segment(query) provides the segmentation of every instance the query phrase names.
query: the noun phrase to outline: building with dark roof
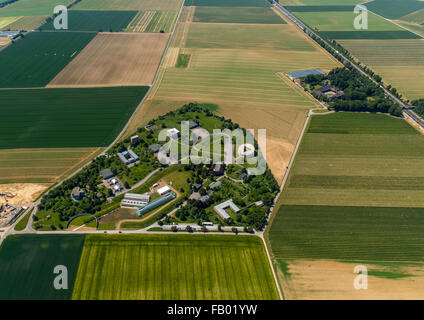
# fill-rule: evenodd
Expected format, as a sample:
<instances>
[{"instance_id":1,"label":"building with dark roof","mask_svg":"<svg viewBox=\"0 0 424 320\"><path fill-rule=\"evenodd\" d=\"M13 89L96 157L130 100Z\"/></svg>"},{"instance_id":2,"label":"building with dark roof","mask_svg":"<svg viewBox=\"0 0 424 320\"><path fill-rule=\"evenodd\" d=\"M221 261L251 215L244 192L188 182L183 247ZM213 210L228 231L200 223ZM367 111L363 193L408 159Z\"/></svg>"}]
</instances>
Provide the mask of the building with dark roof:
<instances>
[{"instance_id":1,"label":"building with dark roof","mask_svg":"<svg viewBox=\"0 0 424 320\"><path fill-rule=\"evenodd\" d=\"M78 187L77 187L73 188L73 189L71 194L73 199L77 201L81 200L84 196L84 194L82 190Z\"/></svg>"},{"instance_id":2,"label":"building with dark roof","mask_svg":"<svg viewBox=\"0 0 424 320\"><path fill-rule=\"evenodd\" d=\"M105 180L112 178L114 175L114 173L110 170L112 169L108 168L103 170L102 171L101 169L100 174L103 178Z\"/></svg>"},{"instance_id":3,"label":"building with dark roof","mask_svg":"<svg viewBox=\"0 0 424 320\"><path fill-rule=\"evenodd\" d=\"M189 120L189 129L193 129L199 127L199 124L196 122L192 120Z\"/></svg>"},{"instance_id":4,"label":"building with dark roof","mask_svg":"<svg viewBox=\"0 0 424 320\"><path fill-rule=\"evenodd\" d=\"M316 94L319 96L324 96L330 99L338 98L342 98L344 97L344 93L342 91L338 90L330 85L327 85L320 88L315 89L314 92Z\"/></svg>"}]
</instances>

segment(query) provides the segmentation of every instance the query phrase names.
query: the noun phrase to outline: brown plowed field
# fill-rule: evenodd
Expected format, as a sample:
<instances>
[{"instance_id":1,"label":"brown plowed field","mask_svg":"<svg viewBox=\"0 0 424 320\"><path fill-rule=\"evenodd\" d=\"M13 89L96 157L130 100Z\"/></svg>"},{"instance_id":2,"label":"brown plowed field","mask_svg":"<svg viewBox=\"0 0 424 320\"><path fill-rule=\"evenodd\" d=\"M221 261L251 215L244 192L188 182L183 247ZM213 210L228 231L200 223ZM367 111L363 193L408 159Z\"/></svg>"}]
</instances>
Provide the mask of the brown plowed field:
<instances>
[{"instance_id":1,"label":"brown plowed field","mask_svg":"<svg viewBox=\"0 0 424 320\"><path fill-rule=\"evenodd\" d=\"M151 85L158 67L169 36L168 34L149 34L99 33L77 57L49 83L48 87L79 86L104 86L127 85Z\"/></svg>"}]
</instances>

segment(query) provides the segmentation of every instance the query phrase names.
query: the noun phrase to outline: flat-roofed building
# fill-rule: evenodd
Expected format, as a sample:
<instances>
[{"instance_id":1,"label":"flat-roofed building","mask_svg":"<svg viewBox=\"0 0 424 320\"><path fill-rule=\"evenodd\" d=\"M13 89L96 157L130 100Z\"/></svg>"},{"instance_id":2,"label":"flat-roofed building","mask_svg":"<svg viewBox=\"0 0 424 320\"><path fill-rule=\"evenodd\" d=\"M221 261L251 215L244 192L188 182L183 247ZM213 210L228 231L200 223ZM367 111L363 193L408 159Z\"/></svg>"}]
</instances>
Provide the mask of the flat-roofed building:
<instances>
[{"instance_id":1,"label":"flat-roofed building","mask_svg":"<svg viewBox=\"0 0 424 320\"><path fill-rule=\"evenodd\" d=\"M240 210L234 203L231 198L228 200L218 205L214 206L214 210L225 220L230 218L230 215L225 211L229 208L235 212L236 213L238 213Z\"/></svg>"},{"instance_id":2,"label":"flat-roofed building","mask_svg":"<svg viewBox=\"0 0 424 320\"><path fill-rule=\"evenodd\" d=\"M108 169L104 169L100 171L100 175L102 176L104 180L106 180L114 176L114 174L111 170L110 168L106 168Z\"/></svg>"},{"instance_id":3,"label":"flat-roofed building","mask_svg":"<svg viewBox=\"0 0 424 320\"><path fill-rule=\"evenodd\" d=\"M167 186L166 186L159 188L157 191L157 192L160 196L161 194L161 196L166 194L170 192L172 190Z\"/></svg>"},{"instance_id":4,"label":"flat-roofed building","mask_svg":"<svg viewBox=\"0 0 424 320\"><path fill-rule=\"evenodd\" d=\"M135 207L139 207L148 203L149 203L150 199L150 195L146 194L142 194L126 193L121 203L122 206Z\"/></svg>"}]
</instances>

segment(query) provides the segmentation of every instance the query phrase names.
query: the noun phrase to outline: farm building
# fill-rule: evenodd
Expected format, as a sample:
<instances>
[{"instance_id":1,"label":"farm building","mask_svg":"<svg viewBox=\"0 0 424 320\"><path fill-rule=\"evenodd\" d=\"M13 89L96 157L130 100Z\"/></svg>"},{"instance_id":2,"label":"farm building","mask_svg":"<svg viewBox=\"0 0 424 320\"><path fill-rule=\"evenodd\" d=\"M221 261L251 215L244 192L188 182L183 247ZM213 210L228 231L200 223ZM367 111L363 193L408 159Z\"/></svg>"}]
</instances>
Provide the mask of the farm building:
<instances>
[{"instance_id":1,"label":"farm building","mask_svg":"<svg viewBox=\"0 0 424 320\"><path fill-rule=\"evenodd\" d=\"M122 206L135 207L139 207L147 204L150 200L150 196L147 194L140 194L126 193L121 203Z\"/></svg>"},{"instance_id":2,"label":"farm building","mask_svg":"<svg viewBox=\"0 0 424 320\"><path fill-rule=\"evenodd\" d=\"M140 207L136 210L136 215L140 216L164 204L174 199L175 199L176 196L174 192L169 192L169 193L163 196L152 201L145 205Z\"/></svg>"},{"instance_id":3,"label":"farm building","mask_svg":"<svg viewBox=\"0 0 424 320\"><path fill-rule=\"evenodd\" d=\"M166 194L170 192L171 190L168 186L164 186L164 187L158 189L157 192L160 196L161 194L161 196Z\"/></svg>"},{"instance_id":4,"label":"farm building","mask_svg":"<svg viewBox=\"0 0 424 320\"><path fill-rule=\"evenodd\" d=\"M108 168L103 170L102 171L101 169L100 174L103 178L105 180L112 178L114 175L112 171L110 171L112 170Z\"/></svg>"},{"instance_id":5,"label":"farm building","mask_svg":"<svg viewBox=\"0 0 424 320\"><path fill-rule=\"evenodd\" d=\"M150 145L149 148L153 153L155 153L159 152L161 146L158 144L152 144L154 145Z\"/></svg>"},{"instance_id":6,"label":"farm building","mask_svg":"<svg viewBox=\"0 0 424 320\"><path fill-rule=\"evenodd\" d=\"M319 69L307 69L309 70L305 70L288 73L285 75L288 77L292 80L294 80L307 77L309 75L323 75L326 73Z\"/></svg>"},{"instance_id":7,"label":"farm building","mask_svg":"<svg viewBox=\"0 0 424 320\"><path fill-rule=\"evenodd\" d=\"M199 127L199 124L196 122L192 120L190 120L189 123L189 129L193 129Z\"/></svg>"},{"instance_id":8,"label":"farm building","mask_svg":"<svg viewBox=\"0 0 424 320\"><path fill-rule=\"evenodd\" d=\"M330 99L338 98L342 98L344 97L344 93L341 91L336 89L329 85L327 85L325 86L314 90L314 91L317 95L321 96L325 96Z\"/></svg>"},{"instance_id":9,"label":"farm building","mask_svg":"<svg viewBox=\"0 0 424 320\"><path fill-rule=\"evenodd\" d=\"M136 144L140 142L139 136L137 135L135 135L131 137L130 140L131 144Z\"/></svg>"},{"instance_id":10,"label":"farm building","mask_svg":"<svg viewBox=\"0 0 424 320\"><path fill-rule=\"evenodd\" d=\"M72 194L71 192L72 197L75 201L79 201L80 200L84 197L84 193L79 187L75 187L74 189L73 187Z\"/></svg>"},{"instance_id":11,"label":"farm building","mask_svg":"<svg viewBox=\"0 0 424 320\"><path fill-rule=\"evenodd\" d=\"M213 190L218 188L221 184L221 181L217 181L212 183L211 183L209 187Z\"/></svg>"},{"instance_id":12,"label":"farm building","mask_svg":"<svg viewBox=\"0 0 424 320\"><path fill-rule=\"evenodd\" d=\"M224 174L225 170L225 164L221 163L220 164L216 164L213 169L213 174L216 176L220 176Z\"/></svg>"},{"instance_id":13,"label":"farm building","mask_svg":"<svg viewBox=\"0 0 424 320\"><path fill-rule=\"evenodd\" d=\"M214 210L225 220L231 217L229 215L226 211L226 209L230 208L232 210L236 213L238 213L240 210L234 203L231 198L228 200L218 205L214 206Z\"/></svg>"},{"instance_id":14,"label":"farm building","mask_svg":"<svg viewBox=\"0 0 424 320\"><path fill-rule=\"evenodd\" d=\"M172 139L178 139L179 135L179 130L175 128L174 128L167 130L167 136L171 138Z\"/></svg>"}]
</instances>

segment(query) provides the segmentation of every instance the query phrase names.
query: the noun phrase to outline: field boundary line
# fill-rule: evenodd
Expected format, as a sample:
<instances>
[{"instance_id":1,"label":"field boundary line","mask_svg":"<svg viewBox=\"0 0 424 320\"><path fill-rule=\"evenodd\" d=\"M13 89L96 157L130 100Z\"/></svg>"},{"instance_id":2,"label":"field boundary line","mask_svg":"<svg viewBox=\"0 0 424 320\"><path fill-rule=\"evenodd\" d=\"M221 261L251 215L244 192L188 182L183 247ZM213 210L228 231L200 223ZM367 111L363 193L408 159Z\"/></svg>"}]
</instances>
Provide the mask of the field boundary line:
<instances>
[{"instance_id":1,"label":"field boundary line","mask_svg":"<svg viewBox=\"0 0 424 320\"><path fill-rule=\"evenodd\" d=\"M275 271L273 265L271 257L265 240L263 235L262 233L260 237L264 246L268 261L268 262L270 266L275 283L280 300L284 300L284 297Z\"/></svg>"}]
</instances>

